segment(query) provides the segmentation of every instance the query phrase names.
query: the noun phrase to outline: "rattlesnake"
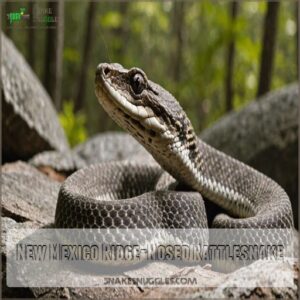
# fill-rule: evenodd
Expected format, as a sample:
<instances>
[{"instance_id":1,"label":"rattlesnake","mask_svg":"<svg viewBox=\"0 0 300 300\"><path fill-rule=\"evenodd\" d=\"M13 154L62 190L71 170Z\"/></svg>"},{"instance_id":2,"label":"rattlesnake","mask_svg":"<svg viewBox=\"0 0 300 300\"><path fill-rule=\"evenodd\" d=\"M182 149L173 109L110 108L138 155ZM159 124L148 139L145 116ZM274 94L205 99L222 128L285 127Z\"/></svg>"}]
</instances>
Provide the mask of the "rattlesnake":
<instances>
[{"instance_id":1,"label":"rattlesnake","mask_svg":"<svg viewBox=\"0 0 300 300\"><path fill-rule=\"evenodd\" d=\"M126 130L142 144L159 164L161 168L156 164L135 162L118 162L97 164L78 171L67 179L60 190L55 219L56 227L65 228L207 228L207 223L203 201L201 195L224 209L229 214L218 214L213 221L212 227L232 229L239 228L293 228L293 221L290 201L284 190L275 182L261 173L239 161L215 149L202 141L195 135L192 125L184 111L174 97L159 85L149 80L140 68L125 69L121 65L103 63L96 68L96 96L103 107L113 120Z\"/></svg>"}]
</instances>

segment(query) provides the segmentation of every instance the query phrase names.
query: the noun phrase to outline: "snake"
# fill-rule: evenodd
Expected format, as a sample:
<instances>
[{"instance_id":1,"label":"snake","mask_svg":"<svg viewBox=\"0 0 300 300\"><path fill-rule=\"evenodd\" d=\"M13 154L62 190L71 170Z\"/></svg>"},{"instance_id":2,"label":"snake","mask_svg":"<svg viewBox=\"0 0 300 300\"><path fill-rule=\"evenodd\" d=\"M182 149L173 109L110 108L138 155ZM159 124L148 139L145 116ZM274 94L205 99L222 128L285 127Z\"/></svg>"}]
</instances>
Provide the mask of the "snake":
<instances>
[{"instance_id":1,"label":"snake","mask_svg":"<svg viewBox=\"0 0 300 300\"><path fill-rule=\"evenodd\" d=\"M156 162L142 161L107 162L94 165L78 170L66 179L62 185L59 193L55 217L55 226L59 228L208 228L207 217L203 198L221 207L224 211L214 217L211 227L229 229L252 228L293 228L292 208L288 195L275 181L249 166L210 146L197 137L190 120L177 100L166 89L150 80L142 69L135 67L128 69L117 63L102 63L97 66L95 78L95 94L102 107L119 126L127 131L150 153Z\"/></svg>"}]
</instances>

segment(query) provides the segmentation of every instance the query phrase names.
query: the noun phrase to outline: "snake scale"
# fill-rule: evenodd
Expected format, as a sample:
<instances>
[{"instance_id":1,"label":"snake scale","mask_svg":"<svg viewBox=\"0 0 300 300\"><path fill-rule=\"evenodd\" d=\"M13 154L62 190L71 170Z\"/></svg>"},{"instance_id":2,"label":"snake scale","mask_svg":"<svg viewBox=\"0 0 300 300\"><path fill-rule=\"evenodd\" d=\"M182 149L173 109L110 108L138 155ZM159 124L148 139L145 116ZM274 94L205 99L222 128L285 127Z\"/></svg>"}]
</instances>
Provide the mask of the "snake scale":
<instances>
[{"instance_id":1,"label":"snake scale","mask_svg":"<svg viewBox=\"0 0 300 300\"><path fill-rule=\"evenodd\" d=\"M213 228L293 228L293 221L290 201L284 190L275 182L263 174L235 159L217 150L200 140L196 135L189 119L176 99L167 91L159 85L149 80L144 72L139 68L125 69L119 64L102 63L96 68L95 89L97 98L104 109L117 124L126 130L144 146L159 165L147 162L123 162L103 163L79 170L66 179L60 190L56 211L55 222L57 228L206 228L207 222L204 204L201 195L224 209L226 214L217 214L212 223Z\"/></svg>"}]
</instances>

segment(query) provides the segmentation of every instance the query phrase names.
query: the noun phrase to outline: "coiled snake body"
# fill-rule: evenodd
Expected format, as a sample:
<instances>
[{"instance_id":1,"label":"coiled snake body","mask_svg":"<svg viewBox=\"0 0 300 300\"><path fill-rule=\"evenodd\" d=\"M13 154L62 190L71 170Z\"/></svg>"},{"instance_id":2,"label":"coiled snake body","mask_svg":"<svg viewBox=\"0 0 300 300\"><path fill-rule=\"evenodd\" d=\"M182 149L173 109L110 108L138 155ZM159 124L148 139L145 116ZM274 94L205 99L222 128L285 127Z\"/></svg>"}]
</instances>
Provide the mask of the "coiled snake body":
<instances>
[{"instance_id":1,"label":"coiled snake body","mask_svg":"<svg viewBox=\"0 0 300 300\"><path fill-rule=\"evenodd\" d=\"M60 190L55 219L56 226L62 228L80 228L84 227L95 228L182 228L207 227L207 221L201 195L223 208L228 214L218 214L213 221L212 227L221 228L293 228L291 204L285 191L275 182L261 173L213 148L197 138L188 117L174 97L159 85L149 80L143 71L137 68L128 70L117 64L99 64L96 73L96 96L103 107L113 120L135 137L152 155L161 167L146 162L142 164L127 162L106 163L89 167L78 171L67 179ZM185 191L170 191L175 186L173 177L182 185L186 186Z\"/></svg>"}]
</instances>

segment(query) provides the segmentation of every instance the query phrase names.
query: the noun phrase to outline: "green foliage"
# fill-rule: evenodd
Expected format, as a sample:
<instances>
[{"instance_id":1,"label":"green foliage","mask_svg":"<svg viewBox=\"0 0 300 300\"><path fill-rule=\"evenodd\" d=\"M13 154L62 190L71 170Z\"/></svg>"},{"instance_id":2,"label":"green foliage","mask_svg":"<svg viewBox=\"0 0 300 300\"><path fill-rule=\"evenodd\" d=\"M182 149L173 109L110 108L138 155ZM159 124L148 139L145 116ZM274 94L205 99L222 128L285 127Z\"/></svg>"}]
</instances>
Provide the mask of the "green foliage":
<instances>
[{"instance_id":1,"label":"green foliage","mask_svg":"<svg viewBox=\"0 0 300 300\"><path fill-rule=\"evenodd\" d=\"M118 28L121 24L122 18L119 12L115 11L109 11L101 18L99 18L99 22L101 26L109 28Z\"/></svg>"},{"instance_id":2,"label":"green foliage","mask_svg":"<svg viewBox=\"0 0 300 300\"><path fill-rule=\"evenodd\" d=\"M61 124L64 129L67 136L69 142L72 147L80 143L85 141L87 138L87 133L85 125L86 125L86 116L82 113L80 112L75 114L74 111L73 102L71 101L65 101L63 105L63 107L62 111L59 115L59 119Z\"/></svg>"},{"instance_id":3,"label":"green foliage","mask_svg":"<svg viewBox=\"0 0 300 300\"><path fill-rule=\"evenodd\" d=\"M63 56L64 60L65 60L72 63L78 63L80 60L80 55L78 50L73 48L65 47L63 52Z\"/></svg>"}]
</instances>

